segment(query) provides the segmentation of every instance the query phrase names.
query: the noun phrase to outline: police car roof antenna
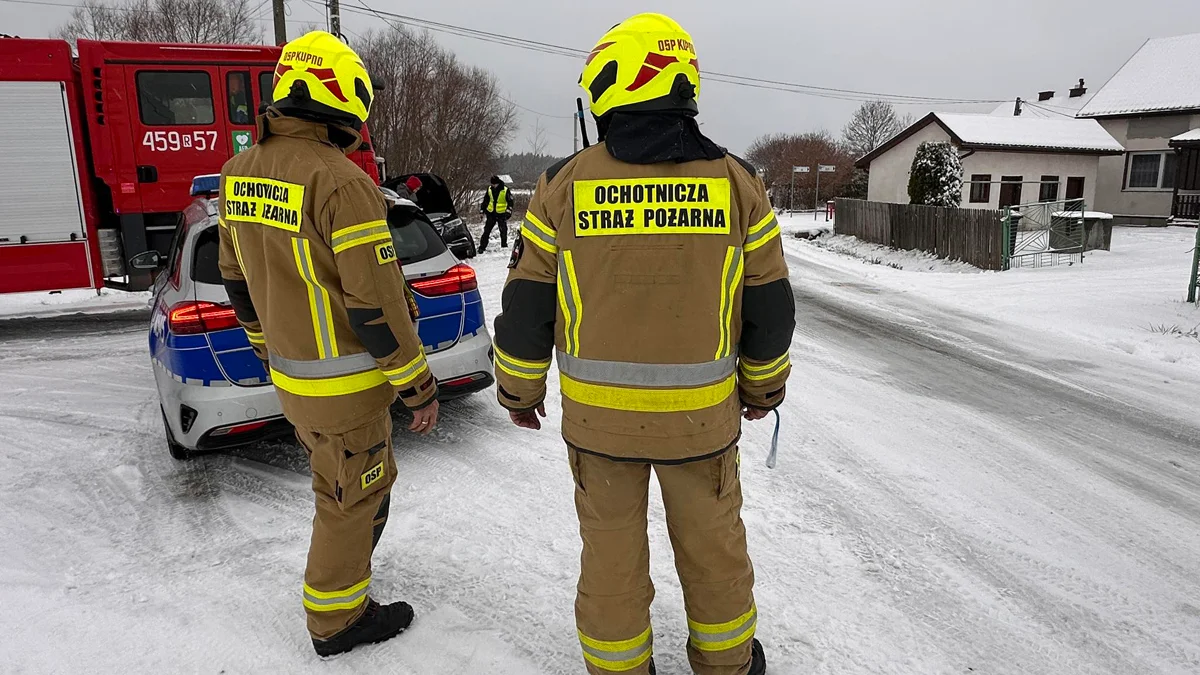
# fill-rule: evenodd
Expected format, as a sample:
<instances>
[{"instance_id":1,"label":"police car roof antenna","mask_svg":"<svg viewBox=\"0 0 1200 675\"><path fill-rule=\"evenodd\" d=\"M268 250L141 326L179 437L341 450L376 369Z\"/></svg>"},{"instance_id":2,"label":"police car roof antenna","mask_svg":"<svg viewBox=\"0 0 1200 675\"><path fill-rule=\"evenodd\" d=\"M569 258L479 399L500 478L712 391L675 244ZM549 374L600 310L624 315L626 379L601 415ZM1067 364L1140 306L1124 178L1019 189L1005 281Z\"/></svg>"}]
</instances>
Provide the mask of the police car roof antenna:
<instances>
[{"instance_id":1,"label":"police car roof antenna","mask_svg":"<svg viewBox=\"0 0 1200 675\"><path fill-rule=\"evenodd\" d=\"M577 97L577 115L578 121L581 131L583 148L587 149L590 145L585 119L584 108L582 98Z\"/></svg>"}]
</instances>

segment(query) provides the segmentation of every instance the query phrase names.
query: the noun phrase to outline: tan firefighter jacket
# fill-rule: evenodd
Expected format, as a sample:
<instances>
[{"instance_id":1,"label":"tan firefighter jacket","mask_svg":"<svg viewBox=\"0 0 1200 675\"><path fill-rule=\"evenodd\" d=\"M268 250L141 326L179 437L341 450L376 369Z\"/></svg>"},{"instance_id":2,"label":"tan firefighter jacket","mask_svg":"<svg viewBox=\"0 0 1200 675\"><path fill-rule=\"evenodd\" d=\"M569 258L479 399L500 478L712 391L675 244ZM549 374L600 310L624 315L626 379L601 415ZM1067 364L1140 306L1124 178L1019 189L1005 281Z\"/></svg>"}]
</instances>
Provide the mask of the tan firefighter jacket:
<instances>
[{"instance_id":1,"label":"tan firefighter jacket","mask_svg":"<svg viewBox=\"0 0 1200 675\"><path fill-rule=\"evenodd\" d=\"M222 169L219 207L221 229L220 270L232 304L260 357L266 359L286 416L294 425L333 433L354 428L392 404L398 394L409 408L420 408L432 401L438 392L409 313L404 280L387 225L385 200L370 178L346 157L362 140L350 130L283 116L273 109L259 119L259 143L229 160Z\"/></svg>"},{"instance_id":2,"label":"tan firefighter jacket","mask_svg":"<svg viewBox=\"0 0 1200 675\"><path fill-rule=\"evenodd\" d=\"M599 144L550 169L540 179L522 227L522 241L503 294L503 312L495 321L495 345L499 402L509 410L527 410L543 402L552 351L560 371L564 439L577 450L618 459L677 462L720 454L738 440L742 405L771 410L782 402L790 369L789 350L794 324L794 303L776 220L761 180L737 158L639 165L617 161Z\"/></svg>"}]
</instances>

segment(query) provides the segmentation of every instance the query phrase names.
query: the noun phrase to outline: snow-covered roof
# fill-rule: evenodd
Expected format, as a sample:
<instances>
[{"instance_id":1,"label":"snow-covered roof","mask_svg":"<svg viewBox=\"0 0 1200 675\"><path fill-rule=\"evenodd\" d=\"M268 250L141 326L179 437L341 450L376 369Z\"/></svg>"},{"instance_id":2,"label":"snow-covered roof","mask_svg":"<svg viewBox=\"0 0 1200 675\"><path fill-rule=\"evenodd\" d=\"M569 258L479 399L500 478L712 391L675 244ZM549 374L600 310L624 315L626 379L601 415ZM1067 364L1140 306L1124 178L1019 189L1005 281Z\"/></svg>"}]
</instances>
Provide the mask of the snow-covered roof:
<instances>
[{"instance_id":1,"label":"snow-covered roof","mask_svg":"<svg viewBox=\"0 0 1200 675\"><path fill-rule=\"evenodd\" d=\"M1198 128L1174 137L1170 140L1174 142L1191 142L1200 141L1200 128Z\"/></svg>"},{"instance_id":2,"label":"snow-covered roof","mask_svg":"<svg viewBox=\"0 0 1200 675\"><path fill-rule=\"evenodd\" d=\"M1022 117L1057 119L1064 119L1074 117L1080 110L1095 94L1088 93L1077 97L1063 96L1057 96L1044 101L1038 101L1036 96L1030 98L1022 97ZM1015 100L1000 104L989 114L999 117L1013 117Z\"/></svg>"},{"instance_id":3,"label":"snow-covered roof","mask_svg":"<svg viewBox=\"0 0 1200 675\"><path fill-rule=\"evenodd\" d=\"M999 117L990 115L976 114L934 113L938 120L966 147L977 146L1074 151L1123 151L1123 147L1097 121L1063 118Z\"/></svg>"},{"instance_id":4,"label":"snow-covered roof","mask_svg":"<svg viewBox=\"0 0 1200 675\"><path fill-rule=\"evenodd\" d=\"M1094 117L1200 109L1200 33L1148 40L1104 86L1078 114L1082 117Z\"/></svg>"}]
</instances>

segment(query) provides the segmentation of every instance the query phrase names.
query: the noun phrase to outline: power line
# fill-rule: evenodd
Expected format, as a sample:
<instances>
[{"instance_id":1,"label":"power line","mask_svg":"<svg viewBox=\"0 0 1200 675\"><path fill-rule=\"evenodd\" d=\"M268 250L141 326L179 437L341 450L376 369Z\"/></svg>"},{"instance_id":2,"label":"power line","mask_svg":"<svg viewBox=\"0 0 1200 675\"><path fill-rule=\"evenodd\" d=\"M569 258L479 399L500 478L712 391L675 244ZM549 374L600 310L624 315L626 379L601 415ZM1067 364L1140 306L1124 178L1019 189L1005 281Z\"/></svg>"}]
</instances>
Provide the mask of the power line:
<instances>
[{"instance_id":1,"label":"power line","mask_svg":"<svg viewBox=\"0 0 1200 675\"><path fill-rule=\"evenodd\" d=\"M1074 115L1061 112L1027 101L1022 101L1023 104L1033 108L1038 109L1051 114L1058 115L1072 119L1076 119Z\"/></svg>"},{"instance_id":2,"label":"power line","mask_svg":"<svg viewBox=\"0 0 1200 675\"><path fill-rule=\"evenodd\" d=\"M527 107L515 102L507 97L497 93L498 97L507 102L521 109L541 117L556 119L575 119L576 115L557 115L545 113Z\"/></svg>"},{"instance_id":3,"label":"power line","mask_svg":"<svg viewBox=\"0 0 1200 675\"><path fill-rule=\"evenodd\" d=\"M857 101L879 99L901 104L945 104L949 105L995 103L1004 102L997 99L973 99L894 94L828 87L749 77L713 71L705 73L705 77L729 84L801 94L833 99ZM398 23L405 25L511 47L553 55L574 58L586 56L589 52L561 45L521 38L492 31L486 32L452 24L444 23L372 8L361 0L357 0L359 7L349 7L348 11L360 13L368 12L380 18L389 17Z\"/></svg>"}]
</instances>

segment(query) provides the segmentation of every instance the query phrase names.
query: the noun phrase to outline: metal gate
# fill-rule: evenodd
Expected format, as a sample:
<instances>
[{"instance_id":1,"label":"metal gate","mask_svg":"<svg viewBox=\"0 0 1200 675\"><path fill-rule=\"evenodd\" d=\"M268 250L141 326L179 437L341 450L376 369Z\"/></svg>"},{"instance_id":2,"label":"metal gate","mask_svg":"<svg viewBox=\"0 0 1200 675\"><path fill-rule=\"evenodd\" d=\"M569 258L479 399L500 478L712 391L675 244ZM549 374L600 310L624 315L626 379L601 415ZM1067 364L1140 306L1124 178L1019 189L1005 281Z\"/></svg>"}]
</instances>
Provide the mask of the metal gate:
<instances>
[{"instance_id":1,"label":"metal gate","mask_svg":"<svg viewBox=\"0 0 1200 675\"><path fill-rule=\"evenodd\" d=\"M1003 225L1004 269L1051 266L1064 263L1071 264L1083 262L1085 243L1085 208L1083 200L1073 199L1016 205L1004 209Z\"/></svg>"}]
</instances>

